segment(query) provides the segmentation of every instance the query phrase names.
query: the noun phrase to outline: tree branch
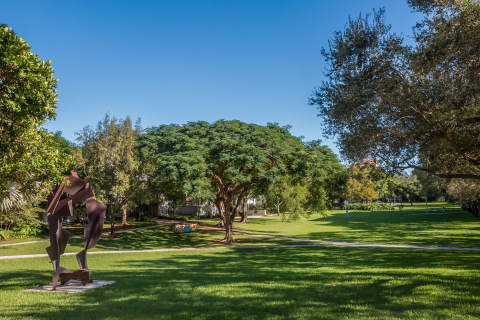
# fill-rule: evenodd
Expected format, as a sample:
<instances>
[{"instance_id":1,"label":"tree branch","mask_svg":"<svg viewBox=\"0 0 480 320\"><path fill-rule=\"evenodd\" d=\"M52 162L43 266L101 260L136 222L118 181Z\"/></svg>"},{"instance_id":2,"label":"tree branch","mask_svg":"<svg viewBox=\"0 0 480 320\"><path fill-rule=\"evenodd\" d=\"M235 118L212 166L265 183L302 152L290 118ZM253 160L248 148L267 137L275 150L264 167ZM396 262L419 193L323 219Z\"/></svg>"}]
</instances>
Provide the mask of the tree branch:
<instances>
[{"instance_id":1,"label":"tree branch","mask_svg":"<svg viewBox=\"0 0 480 320\"><path fill-rule=\"evenodd\" d=\"M441 178L452 178L467 179L480 180L480 175L468 174L444 174L436 173L432 170L418 166L413 165L410 165L406 166L395 166L392 168L404 170L407 169L415 169L421 171L426 172Z\"/></svg>"}]
</instances>

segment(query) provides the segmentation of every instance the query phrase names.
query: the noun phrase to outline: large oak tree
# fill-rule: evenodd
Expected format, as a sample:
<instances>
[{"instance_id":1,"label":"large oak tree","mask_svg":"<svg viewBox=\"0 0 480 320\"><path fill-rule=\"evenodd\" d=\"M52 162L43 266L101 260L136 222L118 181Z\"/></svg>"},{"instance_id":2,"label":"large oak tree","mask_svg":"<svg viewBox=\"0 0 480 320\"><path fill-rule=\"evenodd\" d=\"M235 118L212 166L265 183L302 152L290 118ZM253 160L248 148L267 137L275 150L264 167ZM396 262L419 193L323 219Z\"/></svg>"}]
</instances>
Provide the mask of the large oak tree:
<instances>
[{"instance_id":1,"label":"large oak tree","mask_svg":"<svg viewBox=\"0 0 480 320\"><path fill-rule=\"evenodd\" d=\"M164 125L148 129L140 140L141 154L143 158L148 160L149 166L158 181L162 181L164 194L169 198L181 194L219 202L224 208L226 235L223 241L229 243L233 242L232 225L236 213L246 196L253 188L266 189L287 174L295 183L304 185L308 193L302 204L305 211L319 211L327 208L325 184L332 170L329 155L326 155L323 149L314 144L310 146L290 134L287 128L282 128L275 124L264 126L236 121L220 120L212 124L202 121L189 123L185 125Z\"/></svg>"},{"instance_id":2,"label":"large oak tree","mask_svg":"<svg viewBox=\"0 0 480 320\"><path fill-rule=\"evenodd\" d=\"M310 100L312 105L316 105L323 120L325 136L336 136L343 157L352 162L373 158L390 171L401 171L405 169L416 169L445 178L463 178L480 179L480 2L476 0L409 0L410 7L426 14L424 19L414 27L414 46L405 45L402 35L390 31L390 26L385 21L385 13L383 9L374 14L349 20L344 30L336 32L329 42L329 48L321 51L328 64L325 82L317 88Z\"/></svg>"}]
</instances>

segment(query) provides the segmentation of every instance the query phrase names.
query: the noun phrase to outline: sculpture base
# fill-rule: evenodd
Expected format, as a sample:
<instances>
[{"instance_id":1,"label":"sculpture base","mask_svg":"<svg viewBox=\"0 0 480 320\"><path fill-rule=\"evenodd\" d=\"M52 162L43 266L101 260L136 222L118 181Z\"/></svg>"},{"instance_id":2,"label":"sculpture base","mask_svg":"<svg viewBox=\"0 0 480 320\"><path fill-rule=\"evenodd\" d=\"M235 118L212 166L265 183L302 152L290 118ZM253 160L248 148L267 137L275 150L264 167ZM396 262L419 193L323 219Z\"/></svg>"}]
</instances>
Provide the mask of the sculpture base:
<instances>
[{"instance_id":1,"label":"sculpture base","mask_svg":"<svg viewBox=\"0 0 480 320\"><path fill-rule=\"evenodd\" d=\"M115 281L109 281L95 280L92 282L84 285L79 281L73 280L69 280L66 284L57 286L55 291L51 289L53 288L52 284L42 286L26 290L24 291L33 292L49 292L56 293L54 292L63 293L77 293L107 285L115 283Z\"/></svg>"},{"instance_id":2,"label":"sculpture base","mask_svg":"<svg viewBox=\"0 0 480 320\"><path fill-rule=\"evenodd\" d=\"M80 270L70 273L61 273L60 275L61 281L61 285L65 284L71 280L75 280L80 281L84 286L88 283L92 283L93 281L91 277L91 273L90 270Z\"/></svg>"}]
</instances>

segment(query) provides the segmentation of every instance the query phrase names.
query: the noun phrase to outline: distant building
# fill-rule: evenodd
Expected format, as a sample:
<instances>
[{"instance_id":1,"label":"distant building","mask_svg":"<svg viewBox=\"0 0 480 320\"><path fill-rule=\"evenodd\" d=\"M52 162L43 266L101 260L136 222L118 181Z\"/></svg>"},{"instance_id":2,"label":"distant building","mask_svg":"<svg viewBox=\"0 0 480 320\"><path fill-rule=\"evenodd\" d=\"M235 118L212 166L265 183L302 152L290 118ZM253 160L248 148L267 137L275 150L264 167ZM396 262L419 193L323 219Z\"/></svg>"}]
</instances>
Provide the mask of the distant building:
<instances>
[{"instance_id":1,"label":"distant building","mask_svg":"<svg viewBox=\"0 0 480 320\"><path fill-rule=\"evenodd\" d=\"M377 167L379 166L377 160L362 160L360 164L362 165L360 166L364 166L371 165Z\"/></svg>"}]
</instances>

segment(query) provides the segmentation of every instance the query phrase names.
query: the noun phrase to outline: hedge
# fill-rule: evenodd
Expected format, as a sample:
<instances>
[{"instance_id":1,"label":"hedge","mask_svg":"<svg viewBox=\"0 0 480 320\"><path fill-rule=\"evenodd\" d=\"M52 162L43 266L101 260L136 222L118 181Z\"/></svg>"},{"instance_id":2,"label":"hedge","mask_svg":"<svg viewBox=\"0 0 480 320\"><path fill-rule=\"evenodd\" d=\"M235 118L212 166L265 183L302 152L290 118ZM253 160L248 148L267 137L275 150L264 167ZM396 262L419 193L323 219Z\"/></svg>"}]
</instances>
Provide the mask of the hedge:
<instances>
[{"instance_id":1,"label":"hedge","mask_svg":"<svg viewBox=\"0 0 480 320\"><path fill-rule=\"evenodd\" d=\"M355 203L347 204L343 205L343 209L350 210L354 210L373 211L380 211L395 210L395 206L391 205L387 203L379 203L373 202L375 203Z\"/></svg>"}]
</instances>

